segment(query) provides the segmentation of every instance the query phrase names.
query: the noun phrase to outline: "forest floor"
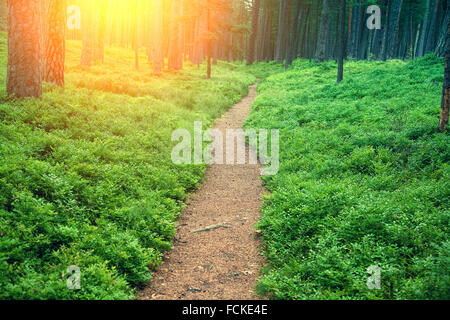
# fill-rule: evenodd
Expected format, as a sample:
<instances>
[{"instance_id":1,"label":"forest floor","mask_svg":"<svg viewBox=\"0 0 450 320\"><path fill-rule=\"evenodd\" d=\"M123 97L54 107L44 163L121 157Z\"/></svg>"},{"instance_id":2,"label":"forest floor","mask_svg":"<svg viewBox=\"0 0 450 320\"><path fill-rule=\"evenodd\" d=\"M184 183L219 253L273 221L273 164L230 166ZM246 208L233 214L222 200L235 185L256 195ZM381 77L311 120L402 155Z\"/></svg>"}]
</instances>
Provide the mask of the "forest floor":
<instances>
[{"instance_id":1,"label":"forest floor","mask_svg":"<svg viewBox=\"0 0 450 320\"><path fill-rule=\"evenodd\" d=\"M260 299L254 289L257 283L257 278L263 258L259 250L260 242L254 225L259 221L264 189L260 176L260 166L248 164L240 165L214 165L207 169L204 182L201 186L190 198L180 218L172 250L167 253L162 264L154 274L149 286L139 293L139 299L186 299L190 300L201 299ZM249 95L236 104L216 122L215 128L221 130L225 137L225 130L242 128L245 120L249 115L252 103L256 96L256 85L249 87ZM213 229L195 232L200 229L209 229Z\"/></svg>"}]
</instances>

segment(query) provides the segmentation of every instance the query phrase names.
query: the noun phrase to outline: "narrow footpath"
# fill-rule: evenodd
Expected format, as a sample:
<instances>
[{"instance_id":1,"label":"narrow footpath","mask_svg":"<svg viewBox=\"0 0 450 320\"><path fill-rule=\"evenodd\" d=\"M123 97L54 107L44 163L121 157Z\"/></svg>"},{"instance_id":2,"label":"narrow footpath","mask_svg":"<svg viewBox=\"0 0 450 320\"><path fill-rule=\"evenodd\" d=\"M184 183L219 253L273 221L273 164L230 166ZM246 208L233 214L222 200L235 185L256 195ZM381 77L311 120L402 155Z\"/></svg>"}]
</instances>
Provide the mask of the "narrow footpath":
<instances>
[{"instance_id":1,"label":"narrow footpath","mask_svg":"<svg viewBox=\"0 0 450 320\"><path fill-rule=\"evenodd\" d=\"M173 244L173 249L166 253L163 263L154 274L148 286L139 293L139 299L145 300L150 299L159 300L166 299L175 300L186 299L190 300L241 299L262 299L255 292L256 281L263 261L260 251L260 241L254 226L259 219L262 202L261 196L265 191L260 178L260 165L242 164L241 165L212 165L206 172L205 180L196 192L188 199L187 206L180 217L176 234ZM244 121L249 115L252 103L256 96L256 84L249 87L249 95L236 104L216 122L215 128L220 129L225 137L225 130L242 128Z\"/></svg>"}]
</instances>

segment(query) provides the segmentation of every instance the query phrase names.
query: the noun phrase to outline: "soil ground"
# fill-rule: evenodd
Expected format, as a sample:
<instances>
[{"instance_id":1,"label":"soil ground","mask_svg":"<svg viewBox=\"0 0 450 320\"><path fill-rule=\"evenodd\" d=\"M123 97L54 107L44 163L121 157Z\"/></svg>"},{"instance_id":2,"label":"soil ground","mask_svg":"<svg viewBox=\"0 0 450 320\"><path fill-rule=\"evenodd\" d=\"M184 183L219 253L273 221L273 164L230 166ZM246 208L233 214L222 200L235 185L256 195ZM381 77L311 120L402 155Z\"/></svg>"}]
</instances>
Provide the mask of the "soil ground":
<instances>
[{"instance_id":1,"label":"soil ground","mask_svg":"<svg viewBox=\"0 0 450 320\"><path fill-rule=\"evenodd\" d=\"M213 165L207 169L204 181L198 190L188 199L187 206L182 212L173 244L173 249L166 253L163 263L154 274L147 287L139 293L139 299L170 300L186 299L191 300L213 300L217 299L236 300L261 299L255 292L256 280L259 275L260 267L264 262L260 252L260 242L255 226L259 219L262 202L261 196L265 191L260 178L260 165L250 165L247 160L245 165ZM249 95L236 104L216 122L215 128L221 130L225 138L225 130L241 128L250 111L252 103L256 96L256 84L249 87ZM193 231L212 226L213 230L198 232Z\"/></svg>"}]
</instances>

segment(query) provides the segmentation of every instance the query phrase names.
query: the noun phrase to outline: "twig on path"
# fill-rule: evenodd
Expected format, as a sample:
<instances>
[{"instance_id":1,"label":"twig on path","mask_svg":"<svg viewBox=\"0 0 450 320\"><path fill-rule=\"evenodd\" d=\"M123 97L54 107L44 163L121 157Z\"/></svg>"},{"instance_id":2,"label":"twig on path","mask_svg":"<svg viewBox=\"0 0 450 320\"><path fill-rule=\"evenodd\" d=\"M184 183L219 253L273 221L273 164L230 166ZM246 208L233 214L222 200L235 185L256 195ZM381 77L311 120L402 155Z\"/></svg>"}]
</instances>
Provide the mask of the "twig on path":
<instances>
[{"instance_id":1,"label":"twig on path","mask_svg":"<svg viewBox=\"0 0 450 320\"><path fill-rule=\"evenodd\" d=\"M208 226L207 227L198 229L191 231L191 233L195 233L209 231L221 228L231 228L231 227L228 222L224 222L224 223L217 224Z\"/></svg>"}]
</instances>

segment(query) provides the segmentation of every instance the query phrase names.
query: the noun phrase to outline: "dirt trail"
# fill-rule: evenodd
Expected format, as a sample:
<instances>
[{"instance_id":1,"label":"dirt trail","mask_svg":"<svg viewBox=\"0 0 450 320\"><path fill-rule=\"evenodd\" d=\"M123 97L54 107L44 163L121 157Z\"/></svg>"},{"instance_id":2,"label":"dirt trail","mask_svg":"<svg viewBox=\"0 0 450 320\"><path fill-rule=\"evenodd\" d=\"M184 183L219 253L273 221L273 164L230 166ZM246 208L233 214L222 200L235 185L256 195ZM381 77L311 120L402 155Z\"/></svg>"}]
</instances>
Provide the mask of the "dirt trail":
<instances>
[{"instance_id":1,"label":"dirt trail","mask_svg":"<svg viewBox=\"0 0 450 320\"><path fill-rule=\"evenodd\" d=\"M187 299L191 300L202 299L227 299L234 300L261 299L254 291L259 270L263 259L258 250L260 244L255 233L254 226L260 217L261 197L264 191L260 176L260 165L212 165L206 172L205 180L201 186L188 201L188 205L184 210L180 218L172 250L167 253L163 263L155 273L147 288L139 293L140 299ZM215 128L220 129L225 137L225 130L241 128L250 111L251 105L256 96L255 85L249 87L249 95L236 104L216 122ZM216 226L213 230L202 232L191 232L209 226Z\"/></svg>"}]
</instances>

